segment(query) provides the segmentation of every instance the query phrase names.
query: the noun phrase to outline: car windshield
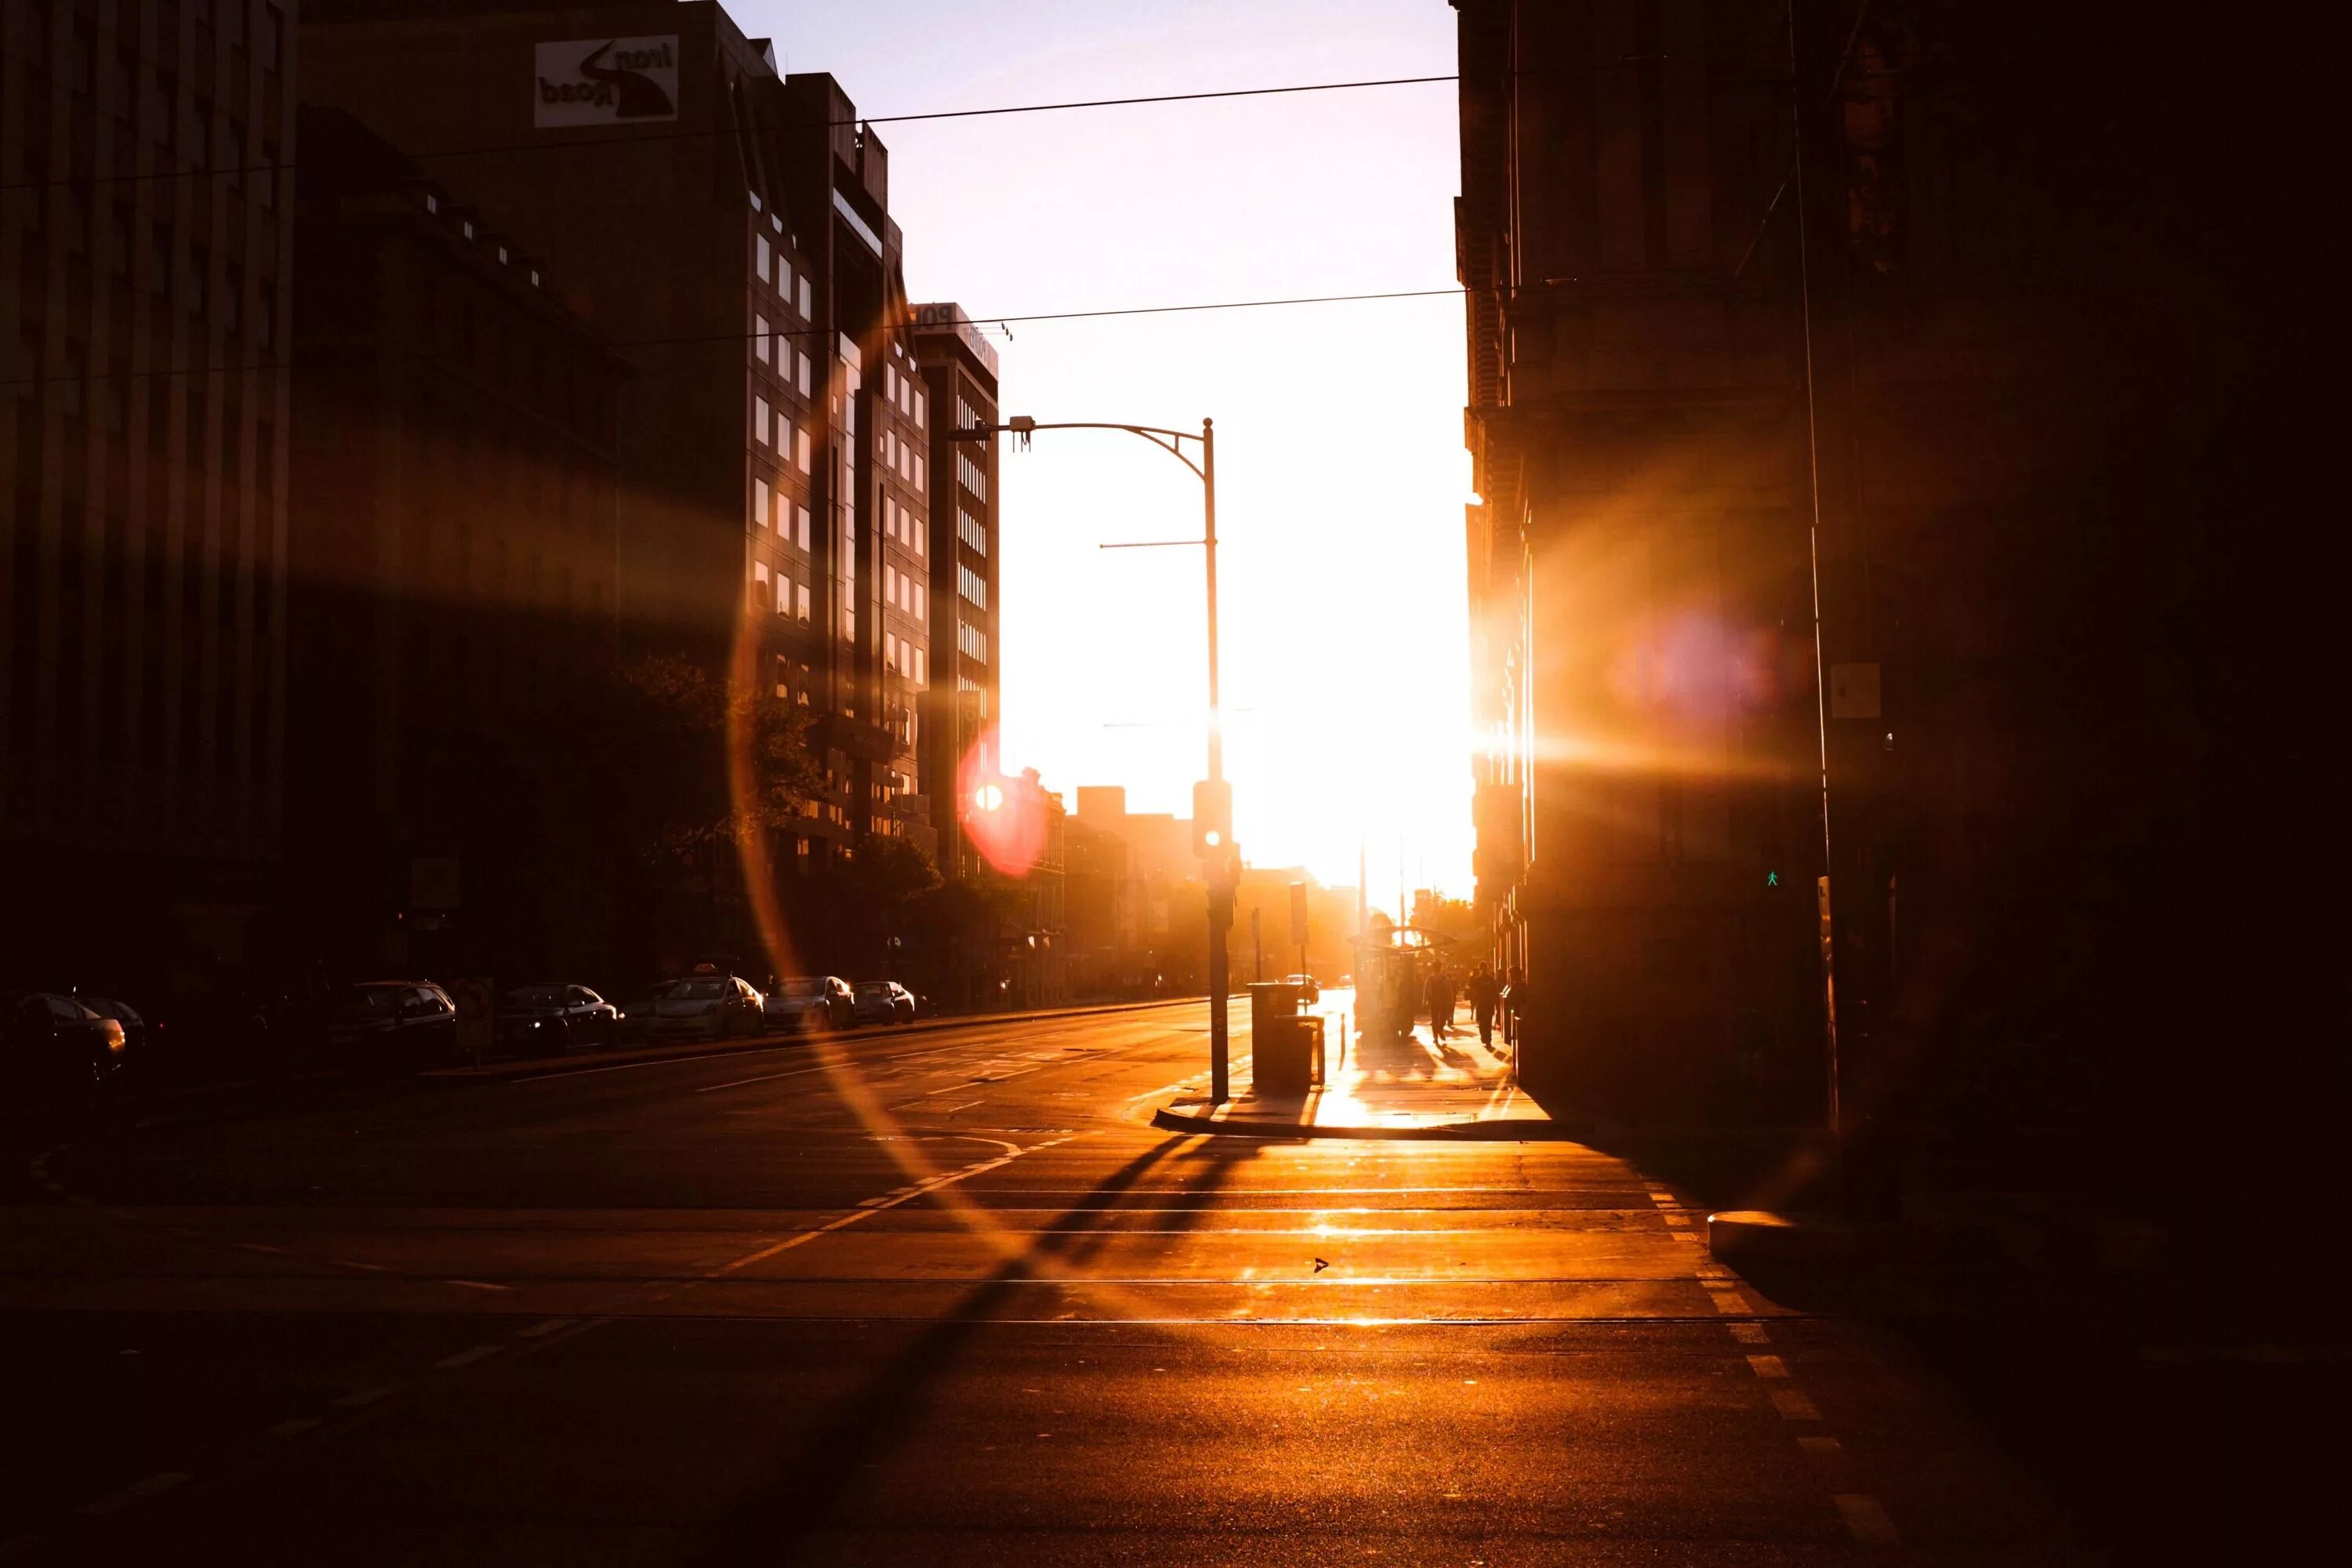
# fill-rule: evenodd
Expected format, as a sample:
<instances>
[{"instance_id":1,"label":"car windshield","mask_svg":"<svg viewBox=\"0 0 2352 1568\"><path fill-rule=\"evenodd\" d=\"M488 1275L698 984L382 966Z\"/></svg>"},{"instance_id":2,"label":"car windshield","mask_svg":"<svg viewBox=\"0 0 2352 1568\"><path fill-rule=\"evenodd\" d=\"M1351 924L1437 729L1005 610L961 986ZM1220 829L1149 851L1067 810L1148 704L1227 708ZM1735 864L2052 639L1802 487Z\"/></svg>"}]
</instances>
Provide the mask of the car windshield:
<instances>
[{"instance_id":1,"label":"car windshield","mask_svg":"<svg viewBox=\"0 0 2352 1568\"><path fill-rule=\"evenodd\" d=\"M667 1000L706 1000L718 999L727 994L728 987L726 982L717 979L697 978L678 982L667 992Z\"/></svg>"},{"instance_id":2,"label":"car windshield","mask_svg":"<svg viewBox=\"0 0 2352 1568\"><path fill-rule=\"evenodd\" d=\"M350 1014L363 1016L392 1016L397 1014L414 988L409 986L390 984L369 984L352 987L346 993L342 1003L343 1010Z\"/></svg>"},{"instance_id":3,"label":"car windshield","mask_svg":"<svg viewBox=\"0 0 2352 1568\"><path fill-rule=\"evenodd\" d=\"M786 998L802 1000L816 998L824 994L826 987L824 980L802 978L784 981L779 989L780 994Z\"/></svg>"},{"instance_id":4,"label":"car windshield","mask_svg":"<svg viewBox=\"0 0 2352 1568\"><path fill-rule=\"evenodd\" d=\"M862 999L887 999L891 994L891 986L887 983L860 983L854 988L856 996Z\"/></svg>"},{"instance_id":5,"label":"car windshield","mask_svg":"<svg viewBox=\"0 0 2352 1568\"><path fill-rule=\"evenodd\" d=\"M522 1006L551 1007L564 1005L567 999L566 988L561 985L536 985L519 988L509 993L506 999L510 1004Z\"/></svg>"}]
</instances>

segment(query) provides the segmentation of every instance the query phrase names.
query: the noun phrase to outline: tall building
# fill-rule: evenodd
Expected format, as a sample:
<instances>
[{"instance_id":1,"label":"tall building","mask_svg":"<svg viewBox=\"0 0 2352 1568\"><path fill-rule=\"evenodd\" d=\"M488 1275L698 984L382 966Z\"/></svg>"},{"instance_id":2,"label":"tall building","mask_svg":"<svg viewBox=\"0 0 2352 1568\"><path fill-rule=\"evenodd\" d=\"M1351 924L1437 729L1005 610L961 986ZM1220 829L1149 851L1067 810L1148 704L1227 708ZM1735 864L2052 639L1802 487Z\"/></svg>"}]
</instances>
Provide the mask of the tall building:
<instances>
[{"instance_id":1,"label":"tall building","mask_svg":"<svg viewBox=\"0 0 2352 1568\"><path fill-rule=\"evenodd\" d=\"M296 205L297 290L291 340L298 419L292 438L287 896L336 967L453 973L581 973L609 963L628 848L614 844L598 793L612 766L600 710L614 697L619 589L616 426L623 362L562 305L545 264L518 248L499 225L341 110L304 106Z\"/></svg>"},{"instance_id":2,"label":"tall building","mask_svg":"<svg viewBox=\"0 0 2352 1568\"><path fill-rule=\"evenodd\" d=\"M505 0L318 0L304 20L305 98L341 107L497 212L520 247L545 259L568 305L630 362L619 417L620 613L625 646L636 652L679 651L809 706L828 782L803 830L775 847L782 866L845 851L863 832L929 834L919 777L920 693L929 679L930 409L897 326L905 321L900 233L888 216L887 152L829 76L780 77L769 42L747 37L717 4L689 3L528 9Z\"/></svg>"},{"instance_id":3,"label":"tall building","mask_svg":"<svg viewBox=\"0 0 2352 1568\"><path fill-rule=\"evenodd\" d=\"M2114 1107L2196 1078L2200 1047L2167 973L2222 973L2215 942L2249 955L2311 930L2294 920L2187 919L2169 889L2192 860L2224 883L2293 858L2252 854L2242 828L2307 786L2300 766L2263 767L2293 706L2210 637L2187 656L2173 627L2219 625L2279 591L2241 531L2279 514L2303 401L2289 381L2219 373L2286 342L2247 322L2311 275L2288 259L2304 204L2250 198L2284 182L2252 122L2209 115L2178 132L2124 63L2158 47L2090 10L1647 0L1458 0L1462 165L1456 250L1468 299L1469 548L1483 761L1478 889L1507 956L1528 970L1525 1074L1601 1118L1671 1120L1998 1118L2048 1100L2050 1074L2082 1073L2084 1102ZM2197 992L2208 1028L2234 1015L2236 986ZM2108 65L2077 79L2051 68L2088 50ZM2261 617L2281 637L2309 623L2285 613ZM2264 211L2252 229L2217 215Z\"/></svg>"},{"instance_id":4,"label":"tall building","mask_svg":"<svg viewBox=\"0 0 2352 1568\"><path fill-rule=\"evenodd\" d=\"M959 786L968 766L976 776L992 776L1003 765L1002 758L986 754L1001 716L998 643L1000 542L995 489L997 439L957 440L953 432L999 423L997 352L957 303L929 303L912 307L913 344L937 416L929 432L930 465L940 482L929 570L930 641L941 659L929 698L930 744L925 758L926 787L940 830L940 870L953 879L969 879L979 873L982 859L962 826L967 804Z\"/></svg>"},{"instance_id":5,"label":"tall building","mask_svg":"<svg viewBox=\"0 0 2352 1568\"><path fill-rule=\"evenodd\" d=\"M293 157L291 6L257 0L168 5L77 6L37 1L5 6L0 53L0 317L12 324L0 351L0 853L18 888L43 888L37 928L15 929L33 900L12 897L5 942L13 963L52 962L52 943L71 932L77 963L148 963L167 947L237 959L267 900L282 810L286 665L288 383L283 365L292 239L285 166Z\"/></svg>"}]
</instances>

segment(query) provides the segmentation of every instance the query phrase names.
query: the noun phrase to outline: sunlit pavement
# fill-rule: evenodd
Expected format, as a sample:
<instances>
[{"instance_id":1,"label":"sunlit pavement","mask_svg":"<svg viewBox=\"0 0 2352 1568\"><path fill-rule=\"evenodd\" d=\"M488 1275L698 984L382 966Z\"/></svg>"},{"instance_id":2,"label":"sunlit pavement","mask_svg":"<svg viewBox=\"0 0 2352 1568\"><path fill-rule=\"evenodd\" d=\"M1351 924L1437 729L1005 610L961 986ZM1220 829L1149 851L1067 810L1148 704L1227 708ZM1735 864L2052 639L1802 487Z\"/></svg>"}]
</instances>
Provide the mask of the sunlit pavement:
<instances>
[{"instance_id":1,"label":"sunlit pavement","mask_svg":"<svg viewBox=\"0 0 2352 1568\"><path fill-rule=\"evenodd\" d=\"M0 1212L0 1378L7 1379L0 1551L19 1561L1096 1563L1762 1563L2066 1561L2054 1518L1935 1382L1876 1331L1790 1311L1704 1255L1699 1214L1622 1162L1572 1142L1444 1143L1169 1136L1137 1121L1202 1072L1207 1020L1195 1005L685 1061L608 1066L504 1085L322 1089L265 1112L219 1109L21 1150L18 1201Z\"/></svg>"},{"instance_id":2,"label":"sunlit pavement","mask_svg":"<svg viewBox=\"0 0 2352 1568\"><path fill-rule=\"evenodd\" d=\"M1326 989L1314 1011L1324 1020L1327 1045L1323 1082L1302 1092L1265 1091L1253 1079L1246 1040L1237 1042L1231 1100L1217 1104L1204 1087L1189 1086L1170 1097L1163 1109L1174 1118L1259 1128L1275 1123L1327 1131L1441 1131L1475 1128L1484 1132L1540 1136L1554 1131L1543 1109L1519 1089L1507 1047L1498 1037L1482 1042L1467 1008L1460 1008L1443 1037L1433 1036L1426 1023L1402 1036L1367 1035L1360 1029L1352 989Z\"/></svg>"}]
</instances>

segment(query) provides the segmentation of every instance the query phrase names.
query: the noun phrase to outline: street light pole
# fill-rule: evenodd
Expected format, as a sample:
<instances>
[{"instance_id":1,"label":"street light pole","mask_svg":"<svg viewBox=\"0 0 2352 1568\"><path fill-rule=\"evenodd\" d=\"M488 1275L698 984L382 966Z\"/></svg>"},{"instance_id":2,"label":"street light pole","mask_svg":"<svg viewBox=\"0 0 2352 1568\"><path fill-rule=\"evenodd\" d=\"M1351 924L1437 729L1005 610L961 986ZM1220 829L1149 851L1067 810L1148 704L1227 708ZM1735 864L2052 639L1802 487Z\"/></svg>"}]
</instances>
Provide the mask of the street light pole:
<instances>
[{"instance_id":1,"label":"street light pole","mask_svg":"<svg viewBox=\"0 0 2352 1568\"><path fill-rule=\"evenodd\" d=\"M1234 910L1234 885L1223 866L1213 859L1207 868L1207 923L1213 1103L1223 1103L1231 1098L1229 1059L1229 939ZM1213 795L1223 778L1218 607L1216 508L1213 421L1204 416L1201 436L1202 453L1209 721L1207 738L1207 774ZM1220 847L1220 858L1230 864L1238 858L1231 843Z\"/></svg>"},{"instance_id":2,"label":"street light pole","mask_svg":"<svg viewBox=\"0 0 2352 1568\"><path fill-rule=\"evenodd\" d=\"M1108 422L1040 422L1029 416L1017 416L1004 423L959 427L950 432L951 439L980 440L1008 430L1021 438L1023 446L1039 429L1116 429L1139 436L1173 455L1202 481L1204 493L1204 546L1206 602L1208 687L1207 776L1213 789L1223 781L1216 547L1217 543L1213 420L1204 417L1199 433ZM1228 949L1239 854L1227 835L1206 867L1212 1100L1220 1104L1231 1099L1228 1002L1230 984ZM1194 541L1161 541L1106 545L1102 548L1150 548L1193 544ZM1182 450L1186 441L1199 441L1202 459L1197 465Z\"/></svg>"}]
</instances>

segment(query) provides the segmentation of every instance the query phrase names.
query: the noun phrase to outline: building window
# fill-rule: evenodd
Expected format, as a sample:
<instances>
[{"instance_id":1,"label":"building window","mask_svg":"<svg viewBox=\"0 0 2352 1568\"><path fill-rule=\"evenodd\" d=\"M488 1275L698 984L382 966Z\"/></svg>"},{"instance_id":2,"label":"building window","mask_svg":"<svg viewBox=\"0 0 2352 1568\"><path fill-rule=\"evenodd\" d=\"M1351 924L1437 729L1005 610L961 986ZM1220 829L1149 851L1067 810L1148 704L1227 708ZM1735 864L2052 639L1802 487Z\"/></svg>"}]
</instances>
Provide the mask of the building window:
<instances>
[{"instance_id":1,"label":"building window","mask_svg":"<svg viewBox=\"0 0 2352 1568\"><path fill-rule=\"evenodd\" d=\"M770 487L764 479L755 478L753 481L753 511L755 526L764 529L768 526L772 502Z\"/></svg>"},{"instance_id":2,"label":"building window","mask_svg":"<svg viewBox=\"0 0 2352 1568\"><path fill-rule=\"evenodd\" d=\"M754 439L763 447L770 443L770 407L764 398L755 395L753 401L753 414L752 422Z\"/></svg>"},{"instance_id":3,"label":"building window","mask_svg":"<svg viewBox=\"0 0 2352 1568\"><path fill-rule=\"evenodd\" d=\"M804 352L795 351L797 359L797 370L796 384L800 395L805 398L811 395L811 359ZM803 285L803 299L805 302L805 285Z\"/></svg>"},{"instance_id":4,"label":"building window","mask_svg":"<svg viewBox=\"0 0 2352 1568\"><path fill-rule=\"evenodd\" d=\"M804 623L811 619L811 596L808 585L802 584L796 585L797 604L797 618Z\"/></svg>"},{"instance_id":5,"label":"building window","mask_svg":"<svg viewBox=\"0 0 2352 1568\"><path fill-rule=\"evenodd\" d=\"M960 592L962 597L978 608L984 611L988 608L988 591L986 579L961 563L958 567Z\"/></svg>"},{"instance_id":6,"label":"building window","mask_svg":"<svg viewBox=\"0 0 2352 1568\"><path fill-rule=\"evenodd\" d=\"M755 268L758 278L764 282L771 278L772 268L772 253L769 239L764 235L755 237Z\"/></svg>"},{"instance_id":7,"label":"building window","mask_svg":"<svg viewBox=\"0 0 2352 1568\"><path fill-rule=\"evenodd\" d=\"M986 472L966 454L959 453L957 458L959 481L985 505L988 498Z\"/></svg>"},{"instance_id":8,"label":"building window","mask_svg":"<svg viewBox=\"0 0 2352 1568\"><path fill-rule=\"evenodd\" d=\"M813 315L810 279L804 273L798 280L798 310L804 319ZM803 368L803 392L805 392L805 372Z\"/></svg>"},{"instance_id":9,"label":"building window","mask_svg":"<svg viewBox=\"0 0 2352 1568\"><path fill-rule=\"evenodd\" d=\"M927 657L925 648L919 647L914 649L914 679L918 684L922 684L927 679Z\"/></svg>"},{"instance_id":10,"label":"building window","mask_svg":"<svg viewBox=\"0 0 2352 1568\"><path fill-rule=\"evenodd\" d=\"M759 362L764 364L770 363L769 324L763 317L754 314L753 319L753 332L754 353Z\"/></svg>"},{"instance_id":11,"label":"building window","mask_svg":"<svg viewBox=\"0 0 2352 1568\"><path fill-rule=\"evenodd\" d=\"M988 554L988 538L986 526L961 505L958 509L959 536L965 545L982 556Z\"/></svg>"},{"instance_id":12,"label":"building window","mask_svg":"<svg viewBox=\"0 0 2352 1568\"><path fill-rule=\"evenodd\" d=\"M926 427L926 413L927 398L924 393L919 389L913 395L912 411L914 421L919 430Z\"/></svg>"},{"instance_id":13,"label":"building window","mask_svg":"<svg viewBox=\"0 0 2352 1568\"><path fill-rule=\"evenodd\" d=\"M915 457L914 467L913 486L918 493L925 493L927 489L927 460L919 454Z\"/></svg>"},{"instance_id":14,"label":"building window","mask_svg":"<svg viewBox=\"0 0 2352 1568\"><path fill-rule=\"evenodd\" d=\"M811 471L811 449L809 435L804 429L796 434L796 465L802 473L806 474ZM803 364L804 370L806 362L803 358Z\"/></svg>"}]
</instances>

